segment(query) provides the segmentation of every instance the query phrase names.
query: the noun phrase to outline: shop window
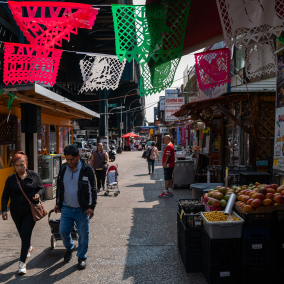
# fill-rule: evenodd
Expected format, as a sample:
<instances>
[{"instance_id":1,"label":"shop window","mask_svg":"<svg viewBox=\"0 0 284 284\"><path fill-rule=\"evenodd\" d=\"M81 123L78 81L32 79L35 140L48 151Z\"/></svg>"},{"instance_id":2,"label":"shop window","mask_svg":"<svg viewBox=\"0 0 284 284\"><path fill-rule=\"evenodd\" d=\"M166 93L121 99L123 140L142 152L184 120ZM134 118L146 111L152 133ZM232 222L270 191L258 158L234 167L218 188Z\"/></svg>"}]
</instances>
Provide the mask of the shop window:
<instances>
[{"instance_id":1,"label":"shop window","mask_svg":"<svg viewBox=\"0 0 284 284\"><path fill-rule=\"evenodd\" d=\"M71 133L71 127L59 127L59 153L62 154L65 147L70 143L71 143L70 135Z\"/></svg>"},{"instance_id":2,"label":"shop window","mask_svg":"<svg viewBox=\"0 0 284 284\"><path fill-rule=\"evenodd\" d=\"M50 154L57 154L56 151L57 147L57 143L56 126L54 125L50 125Z\"/></svg>"},{"instance_id":3,"label":"shop window","mask_svg":"<svg viewBox=\"0 0 284 284\"><path fill-rule=\"evenodd\" d=\"M241 47L240 48L236 48L235 62L235 66L237 70L242 70L240 69L244 68L245 64L243 57L243 51Z\"/></svg>"}]
</instances>

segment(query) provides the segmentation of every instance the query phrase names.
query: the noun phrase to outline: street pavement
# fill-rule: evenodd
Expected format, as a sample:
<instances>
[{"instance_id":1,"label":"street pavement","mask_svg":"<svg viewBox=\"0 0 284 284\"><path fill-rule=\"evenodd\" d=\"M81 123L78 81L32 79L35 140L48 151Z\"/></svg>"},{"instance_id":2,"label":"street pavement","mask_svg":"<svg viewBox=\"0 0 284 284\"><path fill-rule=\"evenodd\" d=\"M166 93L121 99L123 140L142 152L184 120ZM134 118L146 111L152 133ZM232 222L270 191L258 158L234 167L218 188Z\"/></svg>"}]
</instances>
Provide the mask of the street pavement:
<instances>
[{"instance_id":1,"label":"street pavement","mask_svg":"<svg viewBox=\"0 0 284 284\"><path fill-rule=\"evenodd\" d=\"M121 193L116 197L112 193L108 196L104 196L103 192L98 193L97 205L95 209L95 215L91 221L90 228L90 239L86 269L81 271L77 270L77 260L75 251L70 263L65 264L63 258L65 250L61 241L57 241L56 249L51 249L50 243L51 233L47 217L37 223L33 232L32 243L34 250L27 262L27 274L23 276L17 275L20 252L20 239L10 215L8 221L0 220L0 283L16 284L21 283L38 283L42 284L59 283L173 283L206 284L205 278L199 273L186 274L179 255L177 245L176 212L178 208L177 199L182 198L191 198L191 190L187 189L174 190L175 197L159 199L158 195L162 192L164 185L161 162L156 162L154 175L148 175L147 162L141 156L142 152L124 152L117 155L117 159L113 164L118 164L119 176L119 188ZM45 208L49 211L55 206L55 200L44 201ZM61 216L53 214L52 219Z\"/></svg>"}]
</instances>

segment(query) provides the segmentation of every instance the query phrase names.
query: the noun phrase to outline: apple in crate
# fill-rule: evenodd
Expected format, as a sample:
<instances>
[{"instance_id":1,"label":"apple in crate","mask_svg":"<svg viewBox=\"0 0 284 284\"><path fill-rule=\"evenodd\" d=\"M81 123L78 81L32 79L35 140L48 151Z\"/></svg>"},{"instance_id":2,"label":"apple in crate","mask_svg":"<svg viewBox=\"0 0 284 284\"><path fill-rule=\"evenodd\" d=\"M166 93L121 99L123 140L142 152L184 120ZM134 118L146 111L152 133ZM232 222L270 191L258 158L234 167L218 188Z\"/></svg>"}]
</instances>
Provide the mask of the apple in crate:
<instances>
[{"instance_id":1,"label":"apple in crate","mask_svg":"<svg viewBox=\"0 0 284 284\"><path fill-rule=\"evenodd\" d=\"M278 196L274 196L274 200L276 203L280 203L280 204L284 202L284 197L281 195L276 195Z\"/></svg>"},{"instance_id":2,"label":"apple in crate","mask_svg":"<svg viewBox=\"0 0 284 284\"><path fill-rule=\"evenodd\" d=\"M263 201L263 205L266 206L273 206L274 205L274 201L273 203L272 199L264 199Z\"/></svg>"},{"instance_id":3,"label":"apple in crate","mask_svg":"<svg viewBox=\"0 0 284 284\"><path fill-rule=\"evenodd\" d=\"M262 200L258 199L254 199L251 203L251 205L253 208L257 208L262 206Z\"/></svg>"}]
</instances>

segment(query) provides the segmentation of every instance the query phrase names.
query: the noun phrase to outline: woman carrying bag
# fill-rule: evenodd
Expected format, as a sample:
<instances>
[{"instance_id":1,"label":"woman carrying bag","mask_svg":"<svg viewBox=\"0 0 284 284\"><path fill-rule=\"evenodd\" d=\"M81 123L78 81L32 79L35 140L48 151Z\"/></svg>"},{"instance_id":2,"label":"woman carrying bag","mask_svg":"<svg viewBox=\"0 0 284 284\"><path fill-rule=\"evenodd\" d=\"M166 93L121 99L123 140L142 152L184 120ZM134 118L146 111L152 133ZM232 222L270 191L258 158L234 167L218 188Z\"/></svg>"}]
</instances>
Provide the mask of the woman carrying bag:
<instances>
[{"instance_id":1,"label":"woman carrying bag","mask_svg":"<svg viewBox=\"0 0 284 284\"><path fill-rule=\"evenodd\" d=\"M31 245L31 238L33 229L35 225L35 217L32 208L35 204L40 204L40 196L44 193L44 188L41 180L38 174L27 169L28 163L28 157L23 151L19 151L14 155L12 160L15 168L15 174L10 175L7 179L6 182L2 197L2 220L8 220L7 206L10 197L11 198L10 209L11 216L15 224L20 236L22 242L20 260L18 274L22 275L26 273L26 258L29 257L33 249Z\"/></svg>"},{"instance_id":2,"label":"woman carrying bag","mask_svg":"<svg viewBox=\"0 0 284 284\"><path fill-rule=\"evenodd\" d=\"M151 146L147 147L150 149L151 149L151 153L148 159L147 158L148 163L149 175L151 171L151 166L152 168L152 175L154 172L154 165L156 157L158 156L158 161L160 161L159 158L158 149L154 146L156 145L155 142L151 142Z\"/></svg>"},{"instance_id":3,"label":"woman carrying bag","mask_svg":"<svg viewBox=\"0 0 284 284\"><path fill-rule=\"evenodd\" d=\"M103 147L102 143L98 143L97 147L97 151L94 151L90 162L91 167L95 170L95 172L97 183L97 192L99 192L101 187L105 190L105 186L106 172L108 168L109 164L109 157L107 152L104 153L103 151Z\"/></svg>"}]
</instances>

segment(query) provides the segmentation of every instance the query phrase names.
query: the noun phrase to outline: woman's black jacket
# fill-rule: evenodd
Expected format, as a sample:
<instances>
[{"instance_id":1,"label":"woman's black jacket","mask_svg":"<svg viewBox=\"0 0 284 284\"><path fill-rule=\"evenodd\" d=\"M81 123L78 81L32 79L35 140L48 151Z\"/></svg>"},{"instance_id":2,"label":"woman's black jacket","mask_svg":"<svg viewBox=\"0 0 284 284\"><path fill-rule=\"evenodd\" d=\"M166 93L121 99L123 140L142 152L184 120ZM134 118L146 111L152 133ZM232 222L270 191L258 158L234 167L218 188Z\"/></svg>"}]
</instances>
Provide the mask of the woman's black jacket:
<instances>
[{"instance_id":1,"label":"woman's black jacket","mask_svg":"<svg viewBox=\"0 0 284 284\"><path fill-rule=\"evenodd\" d=\"M23 194L17 182L15 174L12 174L7 178L1 201L2 207L2 212L7 211L7 207L9 199L11 197L10 209L11 213L16 215L23 216L31 213L30 205ZM18 179L21 183L22 188L32 203L36 203L33 199L36 193L42 196L44 189L42 182L38 174L31 170L27 170L27 176L23 181L18 175Z\"/></svg>"}]
</instances>

